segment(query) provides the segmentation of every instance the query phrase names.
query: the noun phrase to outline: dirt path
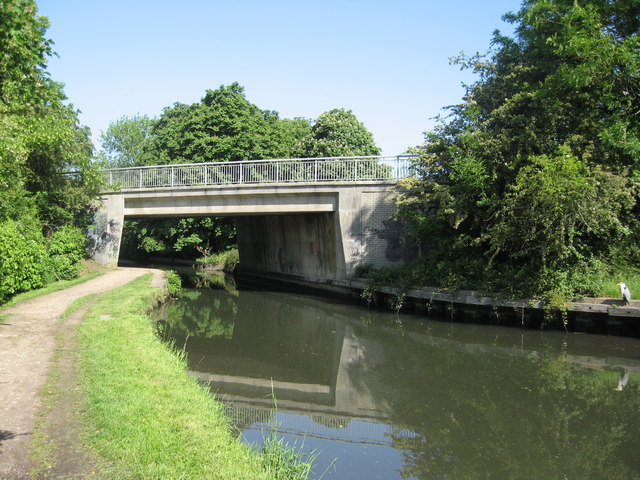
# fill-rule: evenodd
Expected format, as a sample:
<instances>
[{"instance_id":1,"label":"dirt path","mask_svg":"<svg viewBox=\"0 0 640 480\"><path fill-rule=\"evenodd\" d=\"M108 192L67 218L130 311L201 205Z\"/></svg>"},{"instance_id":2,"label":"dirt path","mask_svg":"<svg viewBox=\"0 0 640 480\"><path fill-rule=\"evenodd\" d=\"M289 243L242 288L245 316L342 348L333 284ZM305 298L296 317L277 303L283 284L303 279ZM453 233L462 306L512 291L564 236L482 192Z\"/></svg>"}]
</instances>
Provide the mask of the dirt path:
<instances>
[{"instance_id":1,"label":"dirt path","mask_svg":"<svg viewBox=\"0 0 640 480\"><path fill-rule=\"evenodd\" d=\"M159 270L135 268L119 268L82 284L17 304L0 312L8 315L0 325L0 480L17 480L29 477L29 444L32 437L37 415L42 405L40 393L49 373L53 353L56 346L56 335L62 330L63 339L66 332L78 320L61 322L60 317L74 300L92 294L105 292L123 285L148 272L154 273L153 284L159 287L164 286L164 273ZM65 356L65 347L60 353Z\"/></svg>"}]
</instances>

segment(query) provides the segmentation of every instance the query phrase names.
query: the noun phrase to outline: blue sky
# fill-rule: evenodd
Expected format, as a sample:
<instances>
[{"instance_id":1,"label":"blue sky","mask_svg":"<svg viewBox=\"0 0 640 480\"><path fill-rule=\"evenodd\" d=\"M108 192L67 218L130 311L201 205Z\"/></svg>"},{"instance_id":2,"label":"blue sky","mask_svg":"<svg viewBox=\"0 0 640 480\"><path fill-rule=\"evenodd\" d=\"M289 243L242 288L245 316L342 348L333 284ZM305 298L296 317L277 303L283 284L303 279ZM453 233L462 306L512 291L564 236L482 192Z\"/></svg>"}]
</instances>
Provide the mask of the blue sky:
<instances>
[{"instance_id":1,"label":"blue sky","mask_svg":"<svg viewBox=\"0 0 640 480\"><path fill-rule=\"evenodd\" d=\"M447 105L459 103L464 93L462 82L473 82L472 74L448 63L450 57L487 51L494 29L510 34L513 27L501 21L503 13L519 10L520 0L477 0L313 1L121 0L94 1L80 0L37 0L39 14L47 16L52 24L46 35L54 41L59 58L51 58L48 69L54 80L64 83L68 98L81 113L81 122L91 128L94 140L115 120L125 115L146 114L153 117L175 102L192 103L199 101L207 90L237 82L244 86L248 100L263 109L276 110L282 118L304 117L314 119L323 112L335 108L351 109L373 134L384 155L394 155L422 142L423 132L434 127L433 118Z\"/></svg>"}]
</instances>

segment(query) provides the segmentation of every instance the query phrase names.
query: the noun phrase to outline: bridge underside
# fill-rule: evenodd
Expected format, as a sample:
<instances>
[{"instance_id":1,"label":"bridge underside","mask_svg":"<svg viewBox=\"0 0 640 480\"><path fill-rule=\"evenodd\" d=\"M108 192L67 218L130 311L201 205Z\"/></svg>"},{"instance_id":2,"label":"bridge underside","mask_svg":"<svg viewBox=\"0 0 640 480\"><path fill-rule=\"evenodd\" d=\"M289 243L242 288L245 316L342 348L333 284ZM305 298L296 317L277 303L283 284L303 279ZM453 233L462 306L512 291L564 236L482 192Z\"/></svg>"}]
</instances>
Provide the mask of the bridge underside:
<instances>
[{"instance_id":1,"label":"bridge underside","mask_svg":"<svg viewBox=\"0 0 640 480\"><path fill-rule=\"evenodd\" d=\"M117 265L124 218L219 216L234 216L237 231L241 266L249 269L318 278L342 279L351 275L356 265L365 263L377 266L385 266L403 260L404 250L399 242L398 228L389 219L394 210L391 185L378 183L369 185L298 185L189 188L107 193L103 197L103 207L96 216L96 228L91 236L94 260L106 265Z\"/></svg>"}]
</instances>

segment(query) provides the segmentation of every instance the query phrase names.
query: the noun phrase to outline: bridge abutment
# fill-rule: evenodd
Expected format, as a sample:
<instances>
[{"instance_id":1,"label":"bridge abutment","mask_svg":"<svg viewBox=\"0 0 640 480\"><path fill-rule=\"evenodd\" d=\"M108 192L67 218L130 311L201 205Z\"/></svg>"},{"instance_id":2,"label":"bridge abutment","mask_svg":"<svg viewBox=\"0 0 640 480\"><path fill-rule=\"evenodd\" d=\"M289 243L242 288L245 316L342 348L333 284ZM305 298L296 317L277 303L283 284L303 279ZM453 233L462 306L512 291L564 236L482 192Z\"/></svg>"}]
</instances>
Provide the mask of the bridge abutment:
<instances>
[{"instance_id":1,"label":"bridge abutment","mask_svg":"<svg viewBox=\"0 0 640 480\"><path fill-rule=\"evenodd\" d=\"M337 279L350 278L358 264L367 264L377 267L392 265L406 260L407 249L400 243L400 231L390 218L395 211L393 182L372 182L368 184L292 184L167 188L105 193L103 197L103 208L96 214L96 226L91 235L93 258L102 265L117 265L124 218L211 216L234 216L237 227L241 266L260 271L316 278Z\"/></svg>"},{"instance_id":2,"label":"bridge abutment","mask_svg":"<svg viewBox=\"0 0 640 480\"><path fill-rule=\"evenodd\" d=\"M102 203L95 213L93 227L89 232L89 248L90 254L94 261L105 266L116 266L118 262L120 248L124 222L124 194L113 193L102 198Z\"/></svg>"}]
</instances>

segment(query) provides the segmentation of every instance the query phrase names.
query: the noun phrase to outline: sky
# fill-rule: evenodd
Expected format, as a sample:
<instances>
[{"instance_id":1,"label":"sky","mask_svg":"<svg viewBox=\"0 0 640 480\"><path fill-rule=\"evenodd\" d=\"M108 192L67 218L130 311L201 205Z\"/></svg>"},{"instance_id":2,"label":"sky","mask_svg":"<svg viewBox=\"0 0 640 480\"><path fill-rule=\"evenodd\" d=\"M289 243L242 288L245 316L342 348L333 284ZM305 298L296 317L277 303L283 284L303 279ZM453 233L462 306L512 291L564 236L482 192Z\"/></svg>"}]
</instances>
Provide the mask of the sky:
<instances>
[{"instance_id":1,"label":"sky","mask_svg":"<svg viewBox=\"0 0 640 480\"><path fill-rule=\"evenodd\" d=\"M372 133L384 155L397 155L423 142L423 132L433 129L436 116L448 105L460 103L465 91L463 85L472 83L476 77L448 61L457 55L488 51L494 29L510 35L514 27L500 20L504 13L520 10L520 0L380 0L270 1L248 0L114 0L98 1L76 0L36 0L40 13L52 22L46 36L54 41L57 57L51 57L47 69L54 80L64 83L68 99L80 112L80 123L90 127L97 149L100 135L117 119L142 113L154 118L176 102L191 104L200 101L207 90L237 82L244 87L247 99L262 109L277 111L281 118L302 117L312 119L333 108L349 108Z\"/></svg>"}]
</instances>

